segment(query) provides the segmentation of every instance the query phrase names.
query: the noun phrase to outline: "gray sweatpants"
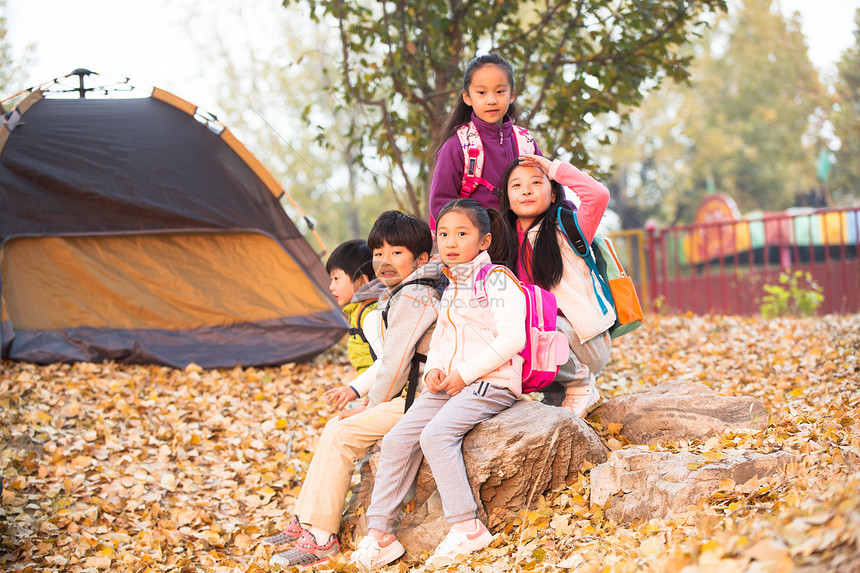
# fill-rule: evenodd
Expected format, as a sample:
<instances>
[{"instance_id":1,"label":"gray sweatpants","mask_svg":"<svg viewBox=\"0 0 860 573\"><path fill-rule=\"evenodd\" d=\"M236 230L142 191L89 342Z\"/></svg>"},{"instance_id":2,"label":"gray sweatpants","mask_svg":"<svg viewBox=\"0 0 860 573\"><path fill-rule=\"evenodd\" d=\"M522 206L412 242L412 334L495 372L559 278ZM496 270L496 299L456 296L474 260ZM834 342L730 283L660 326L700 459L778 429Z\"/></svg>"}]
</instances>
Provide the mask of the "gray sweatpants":
<instances>
[{"instance_id":1,"label":"gray sweatpants","mask_svg":"<svg viewBox=\"0 0 860 573\"><path fill-rule=\"evenodd\" d=\"M467 476L461 448L464 435L477 425L512 405L517 399L511 391L479 381L468 386L452 398L444 393L423 392L403 417L383 438L379 466L367 514L369 527L387 533L392 532L401 505L417 474L423 456L427 458L439 491L446 519L452 524L477 518L477 507Z\"/></svg>"},{"instance_id":2,"label":"gray sweatpants","mask_svg":"<svg viewBox=\"0 0 860 573\"><path fill-rule=\"evenodd\" d=\"M547 387L541 391L544 395L544 403L558 406L563 401L566 388L583 387L591 383L591 379L599 374L608 362L611 354L611 339L608 331L585 342L581 343L571 324L563 317L559 316L557 320L557 329L565 334L569 343L569 359L564 365L560 366L554 381Z\"/></svg>"}]
</instances>

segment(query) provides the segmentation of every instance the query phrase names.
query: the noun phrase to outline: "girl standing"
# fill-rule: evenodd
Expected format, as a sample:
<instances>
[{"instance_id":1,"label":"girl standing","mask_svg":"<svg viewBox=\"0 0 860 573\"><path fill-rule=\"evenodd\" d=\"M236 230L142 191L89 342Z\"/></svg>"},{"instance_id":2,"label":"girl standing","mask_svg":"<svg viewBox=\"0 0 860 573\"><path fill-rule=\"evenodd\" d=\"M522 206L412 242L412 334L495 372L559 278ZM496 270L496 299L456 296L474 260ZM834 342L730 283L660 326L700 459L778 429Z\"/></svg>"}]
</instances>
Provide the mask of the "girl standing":
<instances>
[{"instance_id":1,"label":"girl standing","mask_svg":"<svg viewBox=\"0 0 860 573\"><path fill-rule=\"evenodd\" d=\"M431 468L451 530L428 560L429 567L450 564L457 554L468 554L484 547L492 540L492 535L477 517L477 506L467 477L461 448L464 435L476 425L511 406L521 393L522 360L518 354L525 344L526 300L510 270L496 265L485 280L486 299L480 301L476 296L474 282L479 269L492 262L487 250L493 240L492 227L503 234L503 224L497 213L492 225L490 215L474 199L456 199L440 210L436 232L439 254L450 282L440 302L440 314L431 339L424 378L425 391L383 440L379 466L367 515L369 531L353 553L353 562L365 569L383 566L403 554L404 548L393 533L395 520L402 502L417 474L423 453Z\"/></svg>"},{"instance_id":2,"label":"girl standing","mask_svg":"<svg viewBox=\"0 0 860 573\"><path fill-rule=\"evenodd\" d=\"M594 379L608 362L611 346L608 330L616 320L612 307L594 287L588 266L572 249L559 228L556 210L567 203L562 185L572 190L580 199L577 216L584 240L591 244L609 200L609 193L605 186L568 163L556 160L552 162L541 156L526 154L508 168L503 176L502 215L509 224L510 239L517 247L507 261L523 282L539 286L555 294L559 312L557 328L567 336L570 348L569 361L561 367L552 385L544 392L547 402L567 408L583 418L601 399ZM603 300L604 314L598 297Z\"/></svg>"},{"instance_id":3,"label":"girl standing","mask_svg":"<svg viewBox=\"0 0 860 573\"><path fill-rule=\"evenodd\" d=\"M517 115L513 71L511 65L497 54L488 54L471 60L465 70L461 97L449 115L441 141L429 196L430 225L434 229L441 209L450 201L462 197L470 197L486 208L499 209L501 177L506 168L521 154L542 154L527 130L514 125Z\"/></svg>"}]
</instances>

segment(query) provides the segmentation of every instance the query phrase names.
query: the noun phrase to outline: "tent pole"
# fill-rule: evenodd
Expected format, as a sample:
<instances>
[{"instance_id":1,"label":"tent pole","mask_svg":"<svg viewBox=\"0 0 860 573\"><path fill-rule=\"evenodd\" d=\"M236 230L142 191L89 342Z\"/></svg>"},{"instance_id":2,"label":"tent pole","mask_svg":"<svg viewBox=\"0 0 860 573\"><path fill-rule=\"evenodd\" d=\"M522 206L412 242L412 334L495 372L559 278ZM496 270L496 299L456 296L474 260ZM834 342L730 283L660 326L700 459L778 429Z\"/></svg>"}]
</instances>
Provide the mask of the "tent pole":
<instances>
[{"instance_id":1,"label":"tent pole","mask_svg":"<svg viewBox=\"0 0 860 573\"><path fill-rule=\"evenodd\" d=\"M92 88L84 88L84 76L88 76L92 74L90 70L83 68L78 68L72 72L72 75L77 75L79 78L79 88L74 91L78 91L81 99L85 98L86 91L92 91Z\"/></svg>"}]
</instances>

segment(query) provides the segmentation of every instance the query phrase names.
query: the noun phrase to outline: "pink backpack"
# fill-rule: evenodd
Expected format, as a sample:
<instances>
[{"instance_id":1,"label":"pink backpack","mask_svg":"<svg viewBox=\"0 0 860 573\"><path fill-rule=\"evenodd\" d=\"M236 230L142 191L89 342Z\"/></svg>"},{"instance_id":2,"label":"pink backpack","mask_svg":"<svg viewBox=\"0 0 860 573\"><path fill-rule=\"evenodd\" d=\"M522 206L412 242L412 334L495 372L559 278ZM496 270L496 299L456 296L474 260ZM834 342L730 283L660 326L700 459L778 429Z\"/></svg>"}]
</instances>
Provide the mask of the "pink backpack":
<instances>
[{"instance_id":1,"label":"pink backpack","mask_svg":"<svg viewBox=\"0 0 860 573\"><path fill-rule=\"evenodd\" d=\"M482 177L484 158L483 144L474 122L470 122L461 126L456 132L464 153L464 171L461 186L460 195L465 198L469 197L479 184L482 184L491 191L495 190L494 185ZM514 126L513 131L516 148L516 155L527 154L535 154L536 145L529 131L525 128Z\"/></svg>"},{"instance_id":2,"label":"pink backpack","mask_svg":"<svg viewBox=\"0 0 860 573\"><path fill-rule=\"evenodd\" d=\"M522 393L528 393L540 390L550 384L556 376L559 366L564 364L568 359L568 341L564 334L556 330L557 306L555 296L538 286L524 284L513 276L507 268L501 265L487 264L478 271L475 280L475 296L478 301L486 300L485 279L494 268L501 268L508 272L510 277L521 290L526 298L526 345L519 354L523 358L522 383Z\"/></svg>"}]
</instances>

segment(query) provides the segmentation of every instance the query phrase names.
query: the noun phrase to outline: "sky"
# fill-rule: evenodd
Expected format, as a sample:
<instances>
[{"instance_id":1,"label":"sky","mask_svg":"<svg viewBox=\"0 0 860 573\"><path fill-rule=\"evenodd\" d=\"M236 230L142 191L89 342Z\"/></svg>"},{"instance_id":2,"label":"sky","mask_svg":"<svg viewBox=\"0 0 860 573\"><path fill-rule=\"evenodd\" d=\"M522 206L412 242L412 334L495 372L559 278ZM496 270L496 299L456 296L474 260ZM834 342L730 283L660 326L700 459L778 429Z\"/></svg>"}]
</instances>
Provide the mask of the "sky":
<instances>
[{"instance_id":1,"label":"sky","mask_svg":"<svg viewBox=\"0 0 860 573\"><path fill-rule=\"evenodd\" d=\"M26 72L26 82L21 88L37 85L82 67L99 73L129 77L138 82L163 88L206 109L215 104L215 96L199 84L199 68L207 62L205 49L195 42L188 28L189 16L184 6L189 2L157 0L6 0L10 39L15 56L22 54L27 46L31 46L35 62Z\"/></svg>"},{"instance_id":2,"label":"sky","mask_svg":"<svg viewBox=\"0 0 860 573\"><path fill-rule=\"evenodd\" d=\"M211 66L211 50L207 52L206 40L213 33L243 33L265 39L265 29L283 13L280 0L254 0L259 6L249 17L248 0L210 0L206 2L184 2L177 0L0 0L6 2L9 27L9 38L16 58L24 53L25 46L32 45L35 61L26 71L26 78L20 89L39 84L82 67L101 73L129 77L138 82L158 86L217 114L216 93L202 80L201 67ZM841 53L853 44L854 12L860 5L860 0L778 0L784 13L800 12L811 60L821 70L833 72ZM200 28L200 18L195 26L189 12L195 6L218 13L227 24L217 32ZM236 8L244 4L244 22L233 22L230 7Z\"/></svg>"},{"instance_id":3,"label":"sky","mask_svg":"<svg viewBox=\"0 0 860 573\"><path fill-rule=\"evenodd\" d=\"M844 50L854 44L854 18L856 10L860 7L860 0L779 0L783 14L801 13L802 29L808 45L810 58L815 66L822 71L835 71L835 65Z\"/></svg>"}]
</instances>

